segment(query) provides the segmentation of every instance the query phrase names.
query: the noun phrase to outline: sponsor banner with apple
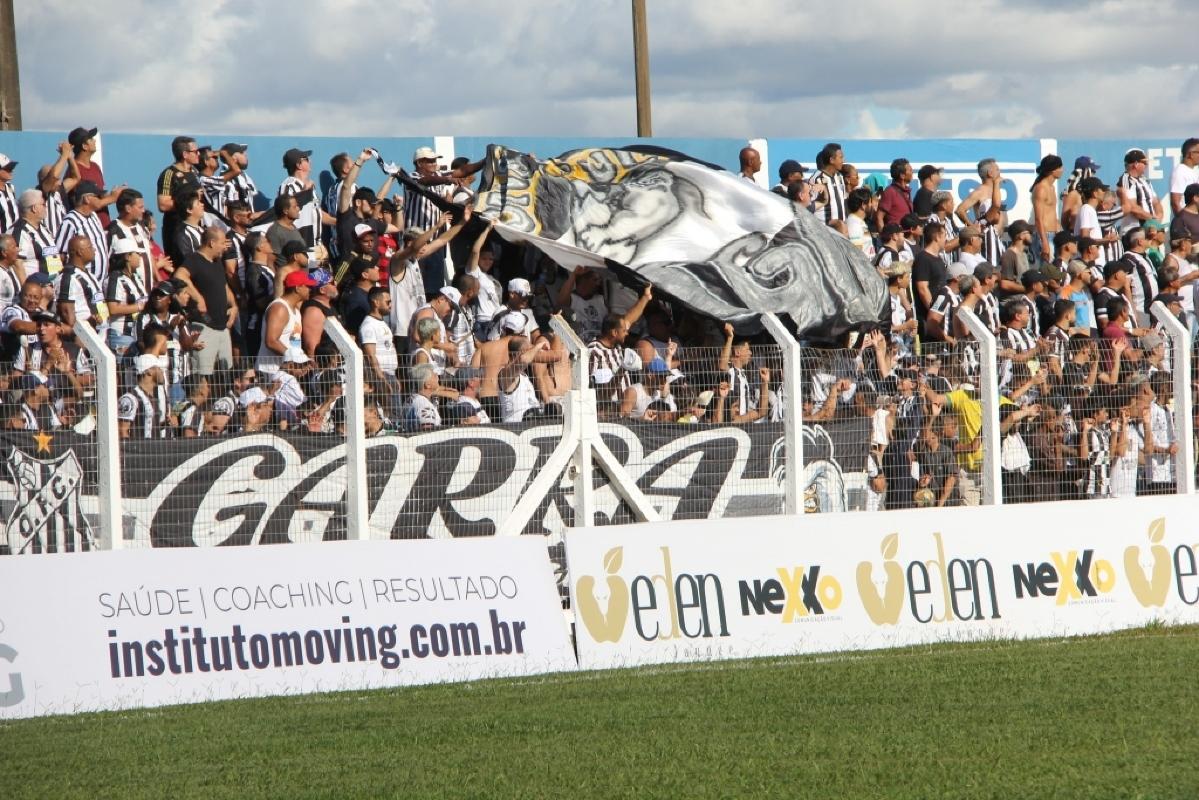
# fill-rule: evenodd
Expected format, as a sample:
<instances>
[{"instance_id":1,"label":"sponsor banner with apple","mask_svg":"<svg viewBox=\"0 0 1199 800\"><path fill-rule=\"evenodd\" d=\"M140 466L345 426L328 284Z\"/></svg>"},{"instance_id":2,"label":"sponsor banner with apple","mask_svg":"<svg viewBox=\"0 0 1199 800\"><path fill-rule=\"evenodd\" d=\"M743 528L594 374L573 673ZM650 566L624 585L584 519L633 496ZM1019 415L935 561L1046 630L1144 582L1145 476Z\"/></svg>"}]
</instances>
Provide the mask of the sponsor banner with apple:
<instances>
[{"instance_id":1,"label":"sponsor banner with apple","mask_svg":"<svg viewBox=\"0 0 1199 800\"><path fill-rule=\"evenodd\" d=\"M544 542L531 537L441 541L360 541L275 548L226 548L58 554L36 559L0 559L0 719L272 695L300 694L523 675L575 669L576 663Z\"/></svg>"},{"instance_id":2,"label":"sponsor banner with apple","mask_svg":"<svg viewBox=\"0 0 1199 800\"><path fill-rule=\"evenodd\" d=\"M1094 634L1160 621L1173 624L1199 622L1199 539L1191 522L1197 501L1183 497L1026 505L989 509L966 508L859 514L816 518L772 517L755 519L751 527L738 520L657 523L569 531L566 543L580 669L644 664L883 648L935 642Z\"/></svg>"}]
</instances>

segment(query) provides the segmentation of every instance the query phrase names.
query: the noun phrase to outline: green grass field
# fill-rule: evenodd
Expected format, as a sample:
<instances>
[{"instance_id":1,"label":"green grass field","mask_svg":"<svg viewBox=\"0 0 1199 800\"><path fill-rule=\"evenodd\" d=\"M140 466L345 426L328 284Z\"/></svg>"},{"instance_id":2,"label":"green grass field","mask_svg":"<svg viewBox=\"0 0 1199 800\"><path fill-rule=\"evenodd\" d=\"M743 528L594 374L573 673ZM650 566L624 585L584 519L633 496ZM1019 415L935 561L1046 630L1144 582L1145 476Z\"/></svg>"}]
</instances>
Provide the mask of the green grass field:
<instances>
[{"instance_id":1,"label":"green grass field","mask_svg":"<svg viewBox=\"0 0 1199 800\"><path fill-rule=\"evenodd\" d=\"M0 723L0 798L434 797L606 797L969 798L1199 798L1199 627L1149 627L1106 637L925 647L841 656L801 657L641 669L369 692L244 701Z\"/></svg>"}]
</instances>

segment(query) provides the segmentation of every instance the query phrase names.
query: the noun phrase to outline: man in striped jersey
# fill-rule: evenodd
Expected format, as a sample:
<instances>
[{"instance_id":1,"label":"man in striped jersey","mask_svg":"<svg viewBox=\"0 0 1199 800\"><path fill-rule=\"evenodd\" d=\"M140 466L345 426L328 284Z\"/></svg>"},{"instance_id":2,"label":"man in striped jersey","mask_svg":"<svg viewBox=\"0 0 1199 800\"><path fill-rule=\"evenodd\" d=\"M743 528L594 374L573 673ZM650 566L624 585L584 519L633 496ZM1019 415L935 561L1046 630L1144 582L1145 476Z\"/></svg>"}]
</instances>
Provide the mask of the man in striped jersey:
<instances>
[{"instance_id":1,"label":"man in striped jersey","mask_svg":"<svg viewBox=\"0 0 1199 800\"><path fill-rule=\"evenodd\" d=\"M90 239L83 235L75 235L67 241L68 261L62 272L56 277L57 285L56 291L57 311L67 328L73 328L77 321L87 321L97 330L107 319L107 312L102 285L93 275L88 266L96 259L96 250Z\"/></svg>"},{"instance_id":2,"label":"man in striped jersey","mask_svg":"<svg viewBox=\"0 0 1199 800\"><path fill-rule=\"evenodd\" d=\"M602 401L619 402L625 392L632 384L625 367L625 354L623 345L628 333L623 316L610 314L605 318L599 338L587 344L589 376L594 377L598 370L606 370L614 377L602 390L597 386L597 399Z\"/></svg>"},{"instance_id":3,"label":"man in striped jersey","mask_svg":"<svg viewBox=\"0 0 1199 800\"><path fill-rule=\"evenodd\" d=\"M56 237L56 245L60 253L70 253L69 243L77 236L85 236L92 245L92 259L85 265L98 287L106 283L108 272L108 239L103 226L95 210L100 199L98 188L90 182L82 181L75 188L73 193L74 207L65 217Z\"/></svg>"},{"instance_id":4,"label":"man in striped jersey","mask_svg":"<svg viewBox=\"0 0 1199 800\"><path fill-rule=\"evenodd\" d=\"M156 282L156 277L158 269L172 270L174 265L166 255L156 259L152 247L152 238L141 223L145 215L145 204L143 195L135 189L126 189L116 200L117 217L108 227L108 232L110 254L115 254L118 244L126 241L131 242L139 260L134 275L142 287L143 294L148 294Z\"/></svg>"},{"instance_id":5,"label":"man in striped jersey","mask_svg":"<svg viewBox=\"0 0 1199 800\"><path fill-rule=\"evenodd\" d=\"M443 211L431 199L423 195L406 189L404 204L405 227L422 231L437 225ZM431 252L419 262L421 274L427 297L435 296L441 286L448 282L446 266L446 247L441 247ZM414 152L413 161L418 180L440 179L437 168L439 156L430 147L421 147ZM447 200L451 199L454 189L452 182L439 185L427 185L425 189Z\"/></svg>"},{"instance_id":6,"label":"man in striped jersey","mask_svg":"<svg viewBox=\"0 0 1199 800\"><path fill-rule=\"evenodd\" d=\"M309 249L309 259L315 265L320 258L316 246L320 243L323 226L336 224L336 218L321 208L317 201L315 185L310 178L311 168L310 156L312 151L292 148L283 155L283 166L289 175L281 184L278 191L278 197L295 196L301 212L294 225Z\"/></svg>"},{"instance_id":7,"label":"man in striped jersey","mask_svg":"<svg viewBox=\"0 0 1199 800\"><path fill-rule=\"evenodd\" d=\"M219 155L225 166L221 176L224 183L221 201L222 205L220 213L224 214L229 203L234 202L246 203L251 212L250 225L258 215L255 211L255 202L259 193L256 184L246 171L248 167L248 145L230 142L223 145Z\"/></svg>"},{"instance_id":8,"label":"man in striped jersey","mask_svg":"<svg viewBox=\"0 0 1199 800\"><path fill-rule=\"evenodd\" d=\"M80 180L78 166L74 159L73 150L68 140L58 144L59 158L52 164L42 166L38 172L38 187L43 192L47 206L44 223L49 235L53 240L67 212L65 194L72 192Z\"/></svg>"},{"instance_id":9,"label":"man in striped jersey","mask_svg":"<svg viewBox=\"0 0 1199 800\"><path fill-rule=\"evenodd\" d=\"M47 206L41 191L37 189L29 189L21 193L18 201L21 217L13 228L11 232L16 241L25 273L28 275L45 268L44 254L47 248L54 249L55 241L48 231L44 221Z\"/></svg>"},{"instance_id":10,"label":"man in striped jersey","mask_svg":"<svg viewBox=\"0 0 1199 800\"><path fill-rule=\"evenodd\" d=\"M982 254L986 262L994 266L999 266L1004 249L1000 236L1004 209L1003 202L1003 179L996 160L992 158L980 160L977 170L981 183L958 206L955 211L956 216L966 225L974 224L979 229L983 239ZM969 216L973 212L974 220Z\"/></svg>"},{"instance_id":11,"label":"man in striped jersey","mask_svg":"<svg viewBox=\"0 0 1199 800\"><path fill-rule=\"evenodd\" d=\"M924 332L927 339L937 342L944 342L951 345L956 342L953 323L956 309L961 303L961 295L959 291L959 280L967 275L971 277L971 288L973 288L972 270L958 261L947 267L947 281L935 297L927 315Z\"/></svg>"},{"instance_id":12,"label":"man in striped jersey","mask_svg":"<svg viewBox=\"0 0 1199 800\"><path fill-rule=\"evenodd\" d=\"M120 397L118 403L118 430L121 439L149 439L168 438L175 424L159 390L165 379L159 358L153 355L145 354L136 357L134 361L138 381L131 390Z\"/></svg>"},{"instance_id":13,"label":"man in striped jersey","mask_svg":"<svg viewBox=\"0 0 1199 800\"><path fill-rule=\"evenodd\" d=\"M1143 150L1133 148L1124 155L1125 171L1117 181L1117 193L1123 218L1117 229L1122 232L1139 226L1150 219L1160 221L1164 219L1162 204L1151 184L1145 177L1149 164L1148 156Z\"/></svg>"},{"instance_id":14,"label":"man in striped jersey","mask_svg":"<svg viewBox=\"0 0 1199 800\"><path fill-rule=\"evenodd\" d=\"M0 234L8 233L15 225L19 217L19 209L15 189L12 183L14 175L13 174L18 163L0 152Z\"/></svg>"},{"instance_id":15,"label":"man in striped jersey","mask_svg":"<svg viewBox=\"0 0 1199 800\"><path fill-rule=\"evenodd\" d=\"M9 366L17 359L19 355L37 341L37 326L32 317L33 314L43 310L45 298L44 286L39 279L28 279L23 286L17 303L6 308L0 314L0 365Z\"/></svg>"},{"instance_id":16,"label":"man in striped jersey","mask_svg":"<svg viewBox=\"0 0 1199 800\"><path fill-rule=\"evenodd\" d=\"M119 357L123 357L135 341L137 318L146 306L148 293L143 279L139 277L137 272L141 265L141 255L133 238L115 240L113 246L110 276L105 297L110 316L107 331L107 344Z\"/></svg>"},{"instance_id":17,"label":"man in striped jersey","mask_svg":"<svg viewBox=\"0 0 1199 800\"><path fill-rule=\"evenodd\" d=\"M180 216L175 235L174 250L179 255L181 263L199 248L204 231L205 205L202 191L191 190L175 195L175 207Z\"/></svg>"},{"instance_id":18,"label":"man in striped jersey","mask_svg":"<svg viewBox=\"0 0 1199 800\"><path fill-rule=\"evenodd\" d=\"M1001 318L999 303L996 293L999 278L998 273L992 266L984 262L975 266L973 273L981 288L982 296L980 301L978 317L988 328L993 334L998 335L1001 328Z\"/></svg>"},{"instance_id":19,"label":"man in striped jersey","mask_svg":"<svg viewBox=\"0 0 1199 800\"><path fill-rule=\"evenodd\" d=\"M1023 297L1013 297L1004 301L1001 307L1001 315L1004 322L1004 327L999 343L1001 360L1000 369L1000 389L1007 387L1013 376L1013 363L1023 363L1029 366L1029 372L1034 372L1038 364L1034 364L1041 350L1040 343L1035 333L1030 327L1031 315L1029 306Z\"/></svg>"},{"instance_id":20,"label":"man in striped jersey","mask_svg":"<svg viewBox=\"0 0 1199 800\"><path fill-rule=\"evenodd\" d=\"M813 198L816 203L816 212L827 223L844 220L847 215L846 204L847 192L844 178L840 172L846 158L839 143L827 143L816 156L817 171L811 180L814 191Z\"/></svg>"},{"instance_id":21,"label":"man in striped jersey","mask_svg":"<svg viewBox=\"0 0 1199 800\"><path fill-rule=\"evenodd\" d=\"M1138 326L1147 327L1151 325L1149 309L1153 299L1159 292L1157 273L1146 254L1149 244L1143 229L1135 228L1127 232L1123 241L1126 252L1121 259L1126 265L1126 270L1130 276L1130 290L1133 320Z\"/></svg>"},{"instance_id":22,"label":"man in striped jersey","mask_svg":"<svg viewBox=\"0 0 1199 800\"><path fill-rule=\"evenodd\" d=\"M21 260L17 240L10 234L0 234L0 311L18 302L19 295L26 278L25 271Z\"/></svg>"}]
</instances>

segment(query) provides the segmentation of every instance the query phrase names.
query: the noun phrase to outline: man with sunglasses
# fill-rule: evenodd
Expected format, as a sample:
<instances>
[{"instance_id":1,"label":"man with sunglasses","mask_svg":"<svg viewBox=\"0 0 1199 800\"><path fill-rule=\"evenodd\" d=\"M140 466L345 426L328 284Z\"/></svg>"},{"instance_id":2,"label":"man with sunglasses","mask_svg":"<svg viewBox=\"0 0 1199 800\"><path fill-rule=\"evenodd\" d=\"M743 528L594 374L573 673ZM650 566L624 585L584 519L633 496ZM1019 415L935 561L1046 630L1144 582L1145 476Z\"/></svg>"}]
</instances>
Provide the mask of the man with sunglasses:
<instances>
[{"instance_id":1,"label":"man with sunglasses","mask_svg":"<svg viewBox=\"0 0 1199 800\"><path fill-rule=\"evenodd\" d=\"M1133 148L1124 155L1125 171L1118 179L1116 188L1123 216L1117 228L1123 233L1138 227L1150 220L1161 220L1163 216L1162 204L1151 184L1145 177L1149 164L1148 155L1140 148Z\"/></svg>"},{"instance_id":2,"label":"man with sunglasses","mask_svg":"<svg viewBox=\"0 0 1199 800\"><path fill-rule=\"evenodd\" d=\"M182 263L183 257L175 246L176 234L182 223L182 209L176 208L176 197L202 189L197 169L200 157L199 148L194 137L178 136L172 142L172 154L175 161L161 172L157 181L157 209L163 214L161 234L165 252L176 265Z\"/></svg>"}]
</instances>

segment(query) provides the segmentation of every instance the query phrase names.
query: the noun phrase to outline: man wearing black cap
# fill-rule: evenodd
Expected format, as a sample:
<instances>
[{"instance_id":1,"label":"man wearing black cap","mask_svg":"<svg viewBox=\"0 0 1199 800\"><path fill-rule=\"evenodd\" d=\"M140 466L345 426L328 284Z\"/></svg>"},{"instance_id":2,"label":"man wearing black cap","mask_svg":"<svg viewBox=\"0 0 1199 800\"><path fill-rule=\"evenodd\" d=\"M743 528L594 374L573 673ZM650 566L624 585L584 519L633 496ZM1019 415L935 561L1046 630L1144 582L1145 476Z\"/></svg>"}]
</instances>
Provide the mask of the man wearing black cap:
<instances>
[{"instance_id":1,"label":"man wearing black cap","mask_svg":"<svg viewBox=\"0 0 1199 800\"><path fill-rule=\"evenodd\" d=\"M804 179L804 170L801 164L795 160L791 159L786 159L779 167L778 171L780 182L776 186L772 187L771 191L784 197L788 197L788 190L791 185L797 183L802 183Z\"/></svg>"},{"instance_id":2,"label":"man wearing black cap","mask_svg":"<svg viewBox=\"0 0 1199 800\"><path fill-rule=\"evenodd\" d=\"M6 155L0 153L0 234L9 233L15 225L19 217L19 210L16 192L12 184L13 174L18 162L12 160Z\"/></svg>"},{"instance_id":3,"label":"man wearing black cap","mask_svg":"<svg viewBox=\"0 0 1199 800\"><path fill-rule=\"evenodd\" d=\"M314 263L318 260L317 245L321 241L322 225L327 224L336 224L336 219L319 207L315 186L310 178L311 166L310 158L312 151L291 148L283 155L283 166L289 175L281 184L278 191L278 197L295 196L299 205L299 216L295 222L295 227L309 248L310 258Z\"/></svg>"},{"instance_id":4,"label":"man wearing black cap","mask_svg":"<svg viewBox=\"0 0 1199 800\"><path fill-rule=\"evenodd\" d=\"M251 209L251 222L256 215L255 210L255 201L258 195L258 187L246 171L248 167L248 145L230 142L223 145L218 154L225 166L220 178L224 181L222 205L226 207L229 202L243 202Z\"/></svg>"},{"instance_id":5,"label":"man wearing black cap","mask_svg":"<svg viewBox=\"0 0 1199 800\"><path fill-rule=\"evenodd\" d=\"M106 286L108 271L108 260L109 254L107 236L96 212L96 208L100 202L99 189L89 181L81 181L76 186L73 193L74 207L66 216L58 231L56 245L61 255L69 253L68 244L74 236L83 235L92 243L94 255L87 265L88 270L99 286Z\"/></svg>"},{"instance_id":6,"label":"man wearing black cap","mask_svg":"<svg viewBox=\"0 0 1199 800\"><path fill-rule=\"evenodd\" d=\"M175 247L175 237L181 222L181 210L175 208L175 196L200 189L200 180L196 168L199 162L199 148L194 138L186 136L178 136L173 139L171 147L175 161L161 172L157 181L157 208L163 214L161 232L164 250L176 265L182 262L182 256Z\"/></svg>"},{"instance_id":7,"label":"man wearing black cap","mask_svg":"<svg viewBox=\"0 0 1199 800\"><path fill-rule=\"evenodd\" d=\"M81 180L91 182L97 187L98 206L95 211L105 229L110 222L107 206L116 200L117 196L126 188L126 184L119 185L110 193L106 193L104 176L101 166L93 161L98 148L96 140L98 129L77 127L69 133L68 140L73 150L75 163Z\"/></svg>"},{"instance_id":8,"label":"man wearing black cap","mask_svg":"<svg viewBox=\"0 0 1199 800\"><path fill-rule=\"evenodd\" d=\"M1007 232L1011 241L1000 260L1000 291L1007 294L1019 294L1025 290L1021 281L1023 274L1031 268L1028 249L1032 242L1032 226L1024 220L1017 220L1009 225Z\"/></svg>"},{"instance_id":9,"label":"man wearing black cap","mask_svg":"<svg viewBox=\"0 0 1199 800\"><path fill-rule=\"evenodd\" d=\"M940 188L942 169L933 165L925 164L919 169L917 176L919 183L919 188L915 194L913 201L913 210L919 217L927 219L934 211L934 207L932 202L933 194Z\"/></svg>"},{"instance_id":10,"label":"man wearing black cap","mask_svg":"<svg viewBox=\"0 0 1199 800\"><path fill-rule=\"evenodd\" d=\"M337 241L347 248L359 238L356 230L359 225L367 225L375 232L376 238L386 233L399 233L398 227L375 218L373 212L378 196L386 196L394 180L394 175L388 175L378 194L368 187L355 187L362 166L372 155L372 151L364 149L352 163L348 172L342 182L337 204Z\"/></svg>"},{"instance_id":11,"label":"man wearing black cap","mask_svg":"<svg viewBox=\"0 0 1199 800\"><path fill-rule=\"evenodd\" d=\"M1098 208L1109 188L1098 177L1090 176L1079 181L1077 188L1082 201L1074 222L1074 235L1081 238L1085 237L1098 241L1101 245L1119 241L1114 231L1105 235L1102 231L1098 215ZM1101 266L1108 261L1102 247L1095 264Z\"/></svg>"},{"instance_id":12,"label":"man wearing black cap","mask_svg":"<svg viewBox=\"0 0 1199 800\"><path fill-rule=\"evenodd\" d=\"M1145 177L1149 164L1148 156L1142 149L1136 148L1130 150L1124 155L1125 171L1117 181L1117 193L1124 218L1117 229L1122 232L1138 227L1144 222L1152 219L1161 221L1164 217L1162 204L1151 184Z\"/></svg>"}]
</instances>

